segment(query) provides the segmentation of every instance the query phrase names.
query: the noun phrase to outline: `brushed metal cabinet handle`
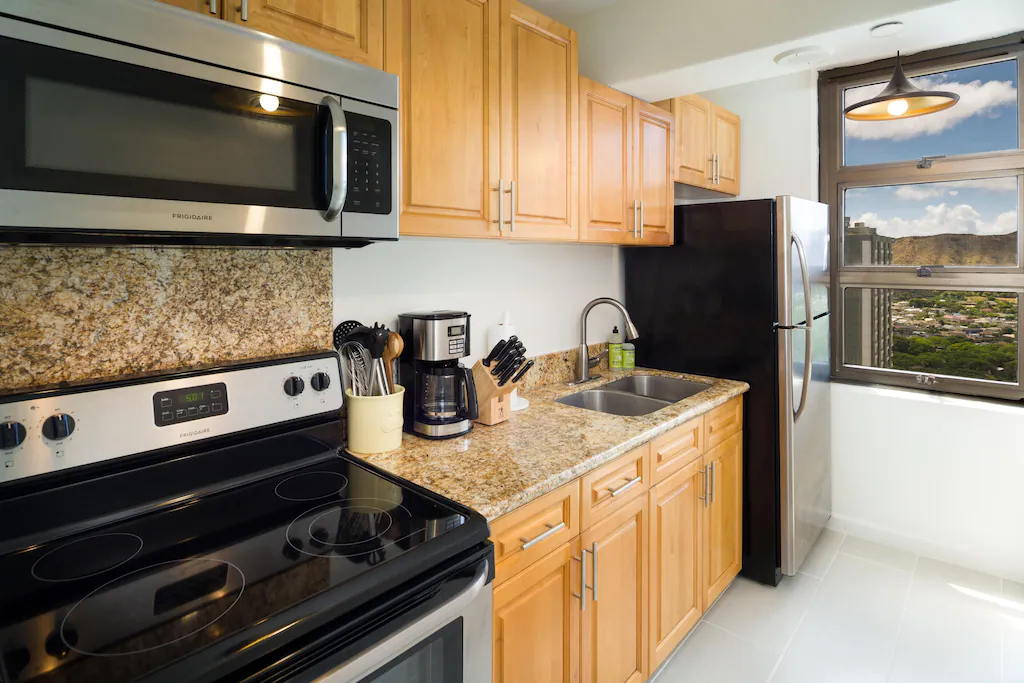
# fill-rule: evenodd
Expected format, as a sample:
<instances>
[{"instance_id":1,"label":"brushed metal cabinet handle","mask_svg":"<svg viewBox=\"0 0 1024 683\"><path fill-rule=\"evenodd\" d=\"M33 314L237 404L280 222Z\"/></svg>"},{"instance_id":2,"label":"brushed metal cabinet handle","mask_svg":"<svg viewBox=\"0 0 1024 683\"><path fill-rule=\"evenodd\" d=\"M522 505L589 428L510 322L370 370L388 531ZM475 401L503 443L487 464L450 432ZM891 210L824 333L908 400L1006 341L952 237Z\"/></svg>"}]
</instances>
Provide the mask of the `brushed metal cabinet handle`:
<instances>
[{"instance_id":1,"label":"brushed metal cabinet handle","mask_svg":"<svg viewBox=\"0 0 1024 683\"><path fill-rule=\"evenodd\" d=\"M592 543L591 555L592 553L592 596L595 603L598 601L598 547L596 541Z\"/></svg>"},{"instance_id":2,"label":"brushed metal cabinet handle","mask_svg":"<svg viewBox=\"0 0 1024 683\"><path fill-rule=\"evenodd\" d=\"M242 21L248 21L248 0L241 0L241 17Z\"/></svg>"},{"instance_id":3,"label":"brushed metal cabinet handle","mask_svg":"<svg viewBox=\"0 0 1024 683\"><path fill-rule=\"evenodd\" d=\"M638 222L638 214L639 206L638 201L634 198L633 207L633 235L634 239L638 239L638 230L637 226Z\"/></svg>"},{"instance_id":4,"label":"brushed metal cabinet handle","mask_svg":"<svg viewBox=\"0 0 1024 683\"><path fill-rule=\"evenodd\" d=\"M538 543L548 538L567 527L564 522L561 522L556 525L551 525L550 523L546 523L548 530L540 534L533 539L519 538L522 543L523 541L522 550L526 550Z\"/></svg>"},{"instance_id":5,"label":"brushed metal cabinet handle","mask_svg":"<svg viewBox=\"0 0 1024 683\"><path fill-rule=\"evenodd\" d=\"M709 489L710 503L715 503L715 495L716 481L715 476L716 464L717 463L713 462L708 465L709 472L709 476L710 480Z\"/></svg>"},{"instance_id":6,"label":"brushed metal cabinet handle","mask_svg":"<svg viewBox=\"0 0 1024 683\"><path fill-rule=\"evenodd\" d=\"M640 232L639 237L642 240L644 237L644 226L645 222L644 215L644 203L642 199L639 202L640 213L639 214L640 218L639 225Z\"/></svg>"},{"instance_id":7,"label":"brushed metal cabinet handle","mask_svg":"<svg viewBox=\"0 0 1024 683\"><path fill-rule=\"evenodd\" d=\"M612 497L616 497L620 495L630 488L640 483L642 479L642 476L637 476L618 488L609 487L607 490L610 492Z\"/></svg>"},{"instance_id":8,"label":"brushed metal cabinet handle","mask_svg":"<svg viewBox=\"0 0 1024 683\"><path fill-rule=\"evenodd\" d=\"M517 202L516 187L516 181L510 181L511 207L510 228L511 233L515 233L516 221Z\"/></svg>"},{"instance_id":9,"label":"brushed metal cabinet handle","mask_svg":"<svg viewBox=\"0 0 1024 683\"><path fill-rule=\"evenodd\" d=\"M580 575L580 592L571 594L575 597L579 598L581 603L581 612L585 612L585 592L587 588L586 581L586 559L588 551L585 548L581 550L581 558L572 557L574 561L581 562Z\"/></svg>"},{"instance_id":10,"label":"brushed metal cabinet handle","mask_svg":"<svg viewBox=\"0 0 1024 683\"><path fill-rule=\"evenodd\" d=\"M213 14L217 14L217 0L209 0L209 5L210 13Z\"/></svg>"},{"instance_id":11,"label":"brushed metal cabinet handle","mask_svg":"<svg viewBox=\"0 0 1024 683\"><path fill-rule=\"evenodd\" d=\"M499 183L497 188L492 189L498 193L498 216L497 222L499 229L499 233L503 232L504 220L504 194L505 194L503 178L499 178Z\"/></svg>"}]
</instances>

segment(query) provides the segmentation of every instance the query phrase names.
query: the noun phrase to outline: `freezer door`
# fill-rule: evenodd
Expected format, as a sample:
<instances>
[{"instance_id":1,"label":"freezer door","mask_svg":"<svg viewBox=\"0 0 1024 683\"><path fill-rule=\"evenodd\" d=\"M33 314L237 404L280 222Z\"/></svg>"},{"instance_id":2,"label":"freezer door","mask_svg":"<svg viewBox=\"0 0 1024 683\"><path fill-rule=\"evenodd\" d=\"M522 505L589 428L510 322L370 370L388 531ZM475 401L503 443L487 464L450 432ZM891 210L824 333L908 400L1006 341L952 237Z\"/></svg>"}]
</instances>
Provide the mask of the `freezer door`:
<instances>
[{"instance_id":1,"label":"freezer door","mask_svg":"<svg viewBox=\"0 0 1024 683\"><path fill-rule=\"evenodd\" d=\"M830 400L828 285L828 210L827 205L781 196L777 201L777 239L779 314L779 387L780 484L782 572L786 575L795 575L831 515Z\"/></svg>"}]
</instances>

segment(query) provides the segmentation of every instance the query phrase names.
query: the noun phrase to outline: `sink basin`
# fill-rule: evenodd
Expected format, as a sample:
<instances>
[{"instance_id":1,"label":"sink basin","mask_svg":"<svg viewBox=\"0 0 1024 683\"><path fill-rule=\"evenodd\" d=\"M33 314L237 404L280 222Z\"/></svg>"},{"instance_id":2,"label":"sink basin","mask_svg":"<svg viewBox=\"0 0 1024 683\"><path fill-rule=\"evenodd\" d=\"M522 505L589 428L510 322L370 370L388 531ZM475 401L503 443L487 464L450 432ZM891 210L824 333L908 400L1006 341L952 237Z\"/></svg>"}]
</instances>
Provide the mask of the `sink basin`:
<instances>
[{"instance_id":1,"label":"sink basin","mask_svg":"<svg viewBox=\"0 0 1024 683\"><path fill-rule=\"evenodd\" d=\"M671 402L634 394L602 389L587 390L559 398L556 402L580 408L621 416L637 416L644 415L654 412L671 404Z\"/></svg>"},{"instance_id":2,"label":"sink basin","mask_svg":"<svg viewBox=\"0 0 1024 683\"><path fill-rule=\"evenodd\" d=\"M694 395L709 388L709 384L667 377L650 375L633 375L609 383L603 386L602 389L628 393L674 403Z\"/></svg>"}]
</instances>

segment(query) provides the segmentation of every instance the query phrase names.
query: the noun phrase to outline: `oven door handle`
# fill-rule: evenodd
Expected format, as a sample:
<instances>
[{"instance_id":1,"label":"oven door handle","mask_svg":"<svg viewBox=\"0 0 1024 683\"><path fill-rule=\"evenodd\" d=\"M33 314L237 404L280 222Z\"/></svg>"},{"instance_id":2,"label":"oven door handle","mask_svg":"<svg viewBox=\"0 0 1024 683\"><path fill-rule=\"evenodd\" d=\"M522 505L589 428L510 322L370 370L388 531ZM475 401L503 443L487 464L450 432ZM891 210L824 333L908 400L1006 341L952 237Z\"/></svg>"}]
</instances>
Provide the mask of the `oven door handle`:
<instances>
[{"instance_id":1,"label":"oven door handle","mask_svg":"<svg viewBox=\"0 0 1024 683\"><path fill-rule=\"evenodd\" d=\"M328 207L321 213L325 221L332 221L339 217L347 197L348 184L347 171L348 141L347 120L340 101L336 97L326 96L321 103L327 109L329 116L330 141L328 151L332 171L332 183L328 197Z\"/></svg>"},{"instance_id":2,"label":"oven door handle","mask_svg":"<svg viewBox=\"0 0 1024 683\"><path fill-rule=\"evenodd\" d=\"M485 593L488 576L488 562L481 562L470 585L464 590L436 609L338 667L316 679L316 683L353 683L374 672L466 612L468 607L483 595L488 595L485 624L489 626L492 618L492 605L489 591ZM487 634L487 645L491 643L490 634Z\"/></svg>"}]
</instances>

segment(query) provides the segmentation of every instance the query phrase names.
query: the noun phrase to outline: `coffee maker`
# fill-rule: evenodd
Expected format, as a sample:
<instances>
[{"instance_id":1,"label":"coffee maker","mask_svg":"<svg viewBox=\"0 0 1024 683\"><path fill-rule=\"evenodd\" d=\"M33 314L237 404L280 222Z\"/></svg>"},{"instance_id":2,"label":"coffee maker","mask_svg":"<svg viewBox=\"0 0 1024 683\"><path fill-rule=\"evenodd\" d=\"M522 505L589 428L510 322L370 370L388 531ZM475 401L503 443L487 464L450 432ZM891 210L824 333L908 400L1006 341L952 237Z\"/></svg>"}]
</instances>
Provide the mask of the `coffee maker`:
<instances>
[{"instance_id":1,"label":"coffee maker","mask_svg":"<svg viewBox=\"0 0 1024 683\"><path fill-rule=\"evenodd\" d=\"M470 353L470 314L464 312L443 310L438 311L407 313L399 316L399 332L404 342L404 349L400 357L400 382L405 388L404 431L431 439L453 438L469 432L478 416L476 390L472 372L458 361Z\"/></svg>"}]
</instances>

